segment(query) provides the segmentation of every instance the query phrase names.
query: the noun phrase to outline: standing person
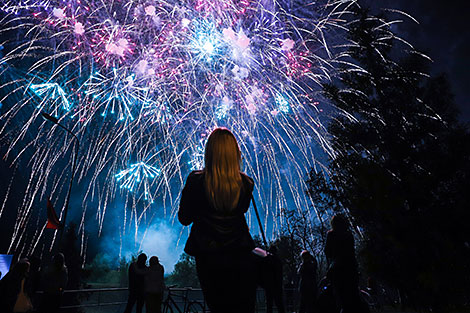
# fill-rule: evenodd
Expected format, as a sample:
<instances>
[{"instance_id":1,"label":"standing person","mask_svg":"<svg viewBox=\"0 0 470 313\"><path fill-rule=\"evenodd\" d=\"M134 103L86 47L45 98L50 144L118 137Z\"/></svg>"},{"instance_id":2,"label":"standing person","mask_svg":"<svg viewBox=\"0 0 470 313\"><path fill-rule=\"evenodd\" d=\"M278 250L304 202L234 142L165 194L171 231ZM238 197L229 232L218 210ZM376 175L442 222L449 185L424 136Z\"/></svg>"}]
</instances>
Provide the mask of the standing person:
<instances>
[{"instance_id":1,"label":"standing person","mask_svg":"<svg viewBox=\"0 0 470 313\"><path fill-rule=\"evenodd\" d=\"M285 313L285 308L283 296L283 266L282 262L277 253L277 250L275 246L271 246L268 251L269 255L268 262L269 260L269 266L272 270L270 277L266 277L265 281L266 305L267 309L266 310L267 313L273 313L273 301L276 305L277 309L279 313Z\"/></svg>"},{"instance_id":2,"label":"standing person","mask_svg":"<svg viewBox=\"0 0 470 313\"><path fill-rule=\"evenodd\" d=\"M358 279L357 264L355 256L354 239L352 234L349 229L349 225L345 218L341 215L335 215L330 221L332 229L328 232L325 248L325 254L330 265L327 275L332 284L336 299L342 313L356 312L360 312L360 300L358 289Z\"/></svg>"},{"instance_id":3,"label":"standing person","mask_svg":"<svg viewBox=\"0 0 470 313\"><path fill-rule=\"evenodd\" d=\"M152 256L149 261L149 266L145 272L145 295L146 313L161 313L161 306L163 298L163 292L165 287L164 282L164 268L159 262L158 257Z\"/></svg>"},{"instance_id":4,"label":"standing person","mask_svg":"<svg viewBox=\"0 0 470 313\"><path fill-rule=\"evenodd\" d=\"M42 281L43 291L44 291L41 303L41 308L40 312L47 313L54 313L58 312L61 304L62 296L67 284L68 280L68 273L67 268L65 265L65 259L63 253L58 253L53 257L53 261L50 266L46 268L41 277Z\"/></svg>"},{"instance_id":5,"label":"standing person","mask_svg":"<svg viewBox=\"0 0 470 313\"><path fill-rule=\"evenodd\" d=\"M133 307L136 303L136 313L141 313L145 302L144 277L144 273L146 269L146 262L147 258L146 254L142 253L138 257L136 262L131 263L128 273L129 277L129 288L128 301L124 313L131 313Z\"/></svg>"},{"instance_id":6,"label":"standing person","mask_svg":"<svg viewBox=\"0 0 470 313\"><path fill-rule=\"evenodd\" d=\"M28 278L29 274L30 265L27 259L21 259L3 278L0 282L0 312L31 312L33 308L31 301L31 293L30 282Z\"/></svg>"},{"instance_id":7,"label":"standing person","mask_svg":"<svg viewBox=\"0 0 470 313\"><path fill-rule=\"evenodd\" d=\"M185 248L186 253L195 257L197 273L205 299L212 313L250 313L254 312L256 296L256 273L254 260L251 252L255 246L244 215L248 210L252 196L254 184L252 179L240 171L241 155L238 144L233 134L225 128L217 128L210 134L205 147L205 169L198 171L193 171L188 177L182 193L178 215L180 223L186 226L193 223Z\"/></svg>"},{"instance_id":8,"label":"standing person","mask_svg":"<svg viewBox=\"0 0 470 313\"><path fill-rule=\"evenodd\" d=\"M29 256L28 258L30 265L29 277L30 281L31 299L33 303L33 307L38 307L40 298L37 292L40 288L41 284L41 260L39 257L32 255L34 256Z\"/></svg>"},{"instance_id":9,"label":"standing person","mask_svg":"<svg viewBox=\"0 0 470 313\"><path fill-rule=\"evenodd\" d=\"M299 313L312 313L314 310L314 306L316 301L317 295L317 264L316 259L306 250L301 251L301 258L302 262L299 268L298 273L300 277L299 292L300 290L300 304Z\"/></svg>"}]
</instances>

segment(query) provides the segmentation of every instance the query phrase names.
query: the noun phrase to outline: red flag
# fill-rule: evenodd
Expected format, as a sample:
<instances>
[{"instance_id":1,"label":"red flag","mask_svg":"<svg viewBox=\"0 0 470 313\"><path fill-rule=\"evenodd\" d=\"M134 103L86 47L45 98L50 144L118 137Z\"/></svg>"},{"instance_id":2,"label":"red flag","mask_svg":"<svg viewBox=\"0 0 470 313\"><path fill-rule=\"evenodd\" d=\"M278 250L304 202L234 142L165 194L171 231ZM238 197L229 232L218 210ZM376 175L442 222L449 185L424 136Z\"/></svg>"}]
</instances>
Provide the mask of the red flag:
<instances>
[{"instance_id":1,"label":"red flag","mask_svg":"<svg viewBox=\"0 0 470 313\"><path fill-rule=\"evenodd\" d=\"M57 215L53 206L49 198L47 201L47 215L48 219L46 227L48 229L57 229L55 230L62 228L62 226Z\"/></svg>"}]
</instances>

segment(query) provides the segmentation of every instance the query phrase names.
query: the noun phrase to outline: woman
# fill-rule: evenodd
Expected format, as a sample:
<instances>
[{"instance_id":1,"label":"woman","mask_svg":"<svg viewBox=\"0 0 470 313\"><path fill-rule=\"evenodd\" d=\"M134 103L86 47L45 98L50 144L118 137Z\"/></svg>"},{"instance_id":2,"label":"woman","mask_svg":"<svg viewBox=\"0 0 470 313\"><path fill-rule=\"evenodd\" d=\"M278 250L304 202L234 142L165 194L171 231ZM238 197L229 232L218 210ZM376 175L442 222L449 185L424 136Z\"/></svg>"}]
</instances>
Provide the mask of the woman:
<instances>
[{"instance_id":1,"label":"woman","mask_svg":"<svg viewBox=\"0 0 470 313\"><path fill-rule=\"evenodd\" d=\"M349 225L345 218L341 215L335 215L331 221L331 225L332 229L328 232L325 248L325 254L330 265L327 275L332 284L337 301L342 310L341 313L355 312L368 312L368 309L364 307L359 295L358 288L358 277L357 264L355 256L354 241L353 235L349 229Z\"/></svg>"},{"instance_id":2,"label":"woman","mask_svg":"<svg viewBox=\"0 0 470 313\"><path fill-rule=\"evenodd\" d=\"M28 279L29 274L30 264L26 259L21 259L12 269L11 271L6 274L0 282L0 312L31 312L33 309L31 301L30 283Z\"/></svg>"},{"instance_id":3,"label":"woman","mask_svg":"<svg viewBox=\"0 0 470 313\"><path fill-rule=\"evenodd\" d=\"M317 295L317 264L316 260L307 250L303 250L300 255L302 262L298 270L298 274L300 278L299 288L300 296L300 302L299 313L312 313L314 310L314 306L316 301Z\"/></svg>"},{"instance_id":4,"label":"woman","mask_svg":"<svg viewBox=\"0 0 470 313\"><path fill-rule=\"evenodd\" d=\"M193 171L188 177L182 193L178 215L179 221L185 226L193 224L185 248L185 252L195 257L198 276L206 301L212 313L250 313L254 311L256 289L255 268L251 251L255 246L247 225L245 216L250 204L254 184L252 179L240 171L241 155L238 144L233 134L225 128L217 128L212 132L207 141L205 149L205 168L200 171Z\"/></svg>"},{"instance_id":5,"label":"woman","mask_svg":"<svg viewBox=\"0 0 470 313\"><path fill-rule=\"evenodd\" d=\"M144 277L146 313L161 313L161 307L165 285L164 284L164 268L159 262L158 257L152 256L149 261L149 267L144 269L137 270L137 272L142 274Z\"/></svg>"},{"instance_id":6,"label":"woman","mask_svg":"<svg viewBox=\"0 0 470 313\"><path fill-rule=\"evenodd\" d=\"M50 266L46 268L42 275L43 294L41 303L41 307L39 311L45 313L55 313L60 311L60 309L63 293L67 285L68 279L68 272L67 268L65 264L65 257L61 252L53 256L53 262Z\"/></svg>"}]
</instances>

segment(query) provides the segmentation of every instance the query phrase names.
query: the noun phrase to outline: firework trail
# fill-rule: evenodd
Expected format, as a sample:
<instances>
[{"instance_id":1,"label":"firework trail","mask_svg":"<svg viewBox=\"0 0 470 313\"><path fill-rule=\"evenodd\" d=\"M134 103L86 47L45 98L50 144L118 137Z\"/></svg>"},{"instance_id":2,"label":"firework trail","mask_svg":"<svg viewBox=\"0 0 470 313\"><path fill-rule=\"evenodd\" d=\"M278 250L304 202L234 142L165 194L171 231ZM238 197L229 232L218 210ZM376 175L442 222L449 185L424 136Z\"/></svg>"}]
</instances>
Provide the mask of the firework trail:
<instances>
[{"instance_id":1,"label":"firework trail","mask_svg":"<svg viewBox=\"0 0 470 313\"><path fill-rule=\"evenodd\" d=\"M124 212L123 230L134 224L136 228L157 210L162 210L170 218L174 217L179 193L190 170L202 168L205 139L214 127L226 126L237 135L242 150L244 170L255 179L260 206L266 210L265 221L274 220L273 232L282 224L281 208L292 207L304 211L313 205L305 194L305 178L310 168L322 165L317 159L318 152L336 155L325 137L319 94L322 82L329 80L342 60L344 49L333 39L344 30L344 16L355 1L331 1L317 2L261 0L174 0L94 1L90 0L4 1L0 3L1 17L0 43L3 49L0 62L2 100L1 133L7 154L14 164L26 157L32 174L26 187L24 200L19 209L10 249L15 251L25 240L27 225L41 229L41 224L32 218L36 204L49 196L59 198L70 174L63 162L71 159L73 144L68 135L39 118L41 111L51 114L76 133L82 143L76 176L84 189L80 230L84 231L87 211L93 210L101 230L106 214L117 195L124 196L128 213ZM29 251L35 247L42 234L42 229L34 235Z\"/></svg>"}]
</instances>

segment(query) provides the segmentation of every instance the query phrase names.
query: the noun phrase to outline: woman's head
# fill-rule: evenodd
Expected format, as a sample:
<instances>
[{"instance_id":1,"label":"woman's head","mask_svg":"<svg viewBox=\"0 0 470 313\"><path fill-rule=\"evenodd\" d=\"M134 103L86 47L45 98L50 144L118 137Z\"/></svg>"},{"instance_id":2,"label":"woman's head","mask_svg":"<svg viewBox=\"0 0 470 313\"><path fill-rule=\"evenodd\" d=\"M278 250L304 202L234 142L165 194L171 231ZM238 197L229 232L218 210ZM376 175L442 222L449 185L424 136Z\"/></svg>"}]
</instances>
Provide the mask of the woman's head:
<instances>
[{"instance_id":1,"label":"woman's head","mask_svg":"<svg viewBox=\"0 0 470 313\"><path fill-rule=\"evenodd\" d=\"M235 136L226 128L217 128L210 134L205 147L205 166L206 170L217 170L217 166L221 170L230 170L233 168L239 172L240 170L241 153Z\"/></svg>"},{"instance_id":2,"label":"woman's head","mask_svg":"<svg viewBox=\"0 0 470 313\"><path fill-rule=\"evenodd\" d=\"M339 214L336 215L332 217L331 222L330 221L333 230L336 231L346 231L349 229L349 225L346 219L343 215Z\"/></svg>"},{"instance_id":3,"label":"woman's head","mask_svg":"<svg viewBox=\"0 0 470 313\"><path fill-rule=\"evenodd\" d=\"M145 266L145 264L147 260L147 255L145 253L141 253L137 258L137 259L136 263L141 267Z\"/></svg>"},{"instance_id":4,"label":"woman's head","mask_svg":"<svg viewBox=\"0 0 470 313\"><path fill-rule=\"evenodd\" d=\"M28 276L26 275L29 273L30 265L29 261L27 259L23 258L24 259L20 259L18 263L14 266L14 272L20 277Z\"/></svg>"},{"instance_id":5,"label":"woman's head","mask_svg":"<svg viewBox=\"0 0 470 313\"><path fill-rule=\"evenodd\" d=\"M216 128L208 138L205 149L205 183L206 191L215 208L219 210L232 210L236 205L240 194L240 190L242 185L240 171L241 153L235 136L226 128Z\"/></svg>"},{"instance_id":6,"label":"woman's head","mask_svg":"<svg viewBox=\"0 0 470 313\"><path fill-rule=\"evenodd\" d=\"M159 265L159 260L157 256L152 256L149 261L149 263L150 267L154 267L158 265Z\"/></svg>"},{"instance_id":7,"label":"woman's head","mask_svg":"<svg viewBox=\"0 0 470 313\"><path fill-rule=\"evenodd\" d=\"M58 269L61 269L65 264L65 258L63 254L61 253L57 253L53 258L53 262L54 266Z\"/></svg>"},{"instance_id":8,"label":"woman's head","mask_svg":"<svg viewBox=\"0 0 470 313\"><path fill-rule=\"evenodd\" d=\"M305 250L303 250L300 255L303 262L307 262L311 260L313 257L310 253L309 251Z\"/></svg>"}]
</instances>

